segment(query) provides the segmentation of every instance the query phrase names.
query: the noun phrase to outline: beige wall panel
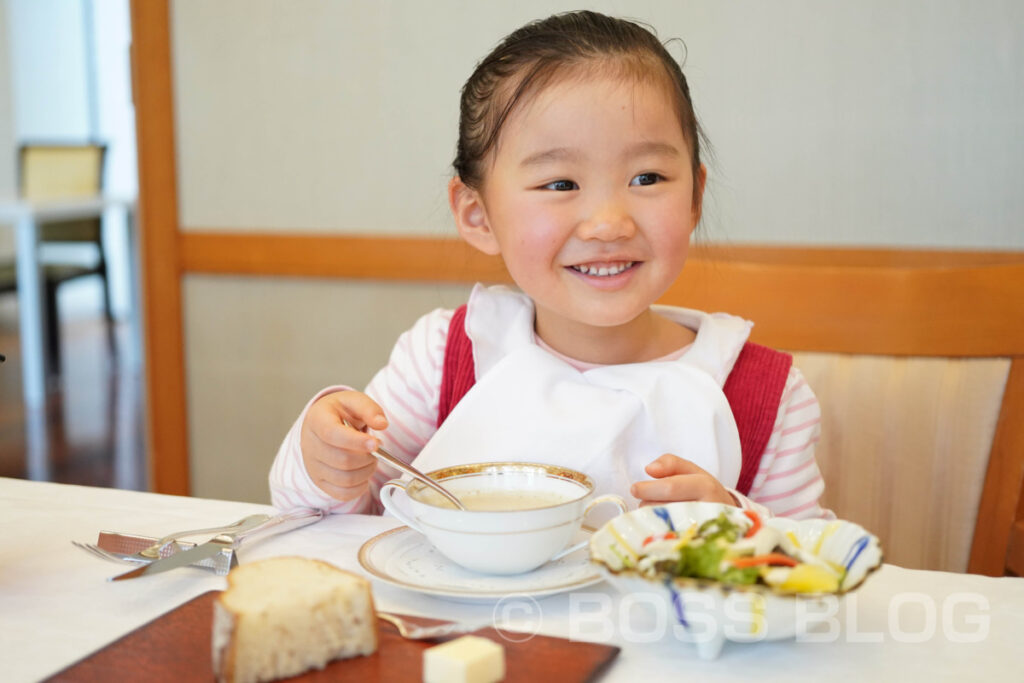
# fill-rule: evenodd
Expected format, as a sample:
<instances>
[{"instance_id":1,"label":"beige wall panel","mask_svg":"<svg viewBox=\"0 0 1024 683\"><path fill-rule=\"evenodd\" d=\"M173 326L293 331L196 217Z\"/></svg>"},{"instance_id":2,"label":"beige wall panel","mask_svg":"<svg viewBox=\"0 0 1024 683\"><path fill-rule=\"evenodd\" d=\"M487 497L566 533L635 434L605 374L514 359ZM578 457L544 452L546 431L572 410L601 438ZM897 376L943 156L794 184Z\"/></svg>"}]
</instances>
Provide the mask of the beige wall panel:
<instances>
[{"instance_id":1,"label":"beige wall panel","mask_svg":"<svg viewBox=\"0 0 1024 683\"><path fill-rule=\"evenodd\" d=\"M512 5L503 3L322 1L304 2L300 11L278 0L176 0L172 7L181 222L186 227L449 235L451 231L445 192L455 148L459 90L474 64L511 27L572 3L530 0Z\"/></svg>"},{"instance_id":2,"label":"beige wall panel","mask_svg":"<svg viewBox=\"0 0 1024 683\"><path fill-rule=\"evenodd\" d=\"M1024 248L1024 195L1017 186L1024 175L1024 88L1024 3L1008 0L967 3L962 0L860 0L737 0L730 2L561 2L534 0L499 3L458 0L371 2L363 0L174 0L172 14L181 220L186 228L336 231L436 235L450 230L443 192L455 146L459 89L477 61L504 35L523 22L563 10L589 7L650 22L664 39L681 38L670 49L684 59L697 110L713 144L705 218L711 238L744 242L1005 248Z\"/></svg>"},{"instance_id":3,"label":"beige wall panel","mask_svg":"<svg viewBox=\"0 0 1024 683\"><path fill-rule=\"evenodd\" d=\"M310 397L322 387L341 382L361 389L386 362L398 335L412 325L419 316L437 307L454 307L468 300L469 286L413 283L391 284L373 282L191 276L185 278L184 307L191 479L192 494L200 497L269 502L266 475L282 438Z\"/></svg>"},{"instance_id":4,"label":"beige wall panel","mask_svg":"<svg viewBox=\"0 0 1024 683\"><path fill-rule=\"evenodd\" d=\"M881 538L886 561L905 567L961 572L966 571L984 477L1009 368L1008 359L897 358L799 352L794 359L818 397L822 408L822 436L816 453L826 484L824 504L842 517L859 523Z\"/></svg>"}]
</instances>

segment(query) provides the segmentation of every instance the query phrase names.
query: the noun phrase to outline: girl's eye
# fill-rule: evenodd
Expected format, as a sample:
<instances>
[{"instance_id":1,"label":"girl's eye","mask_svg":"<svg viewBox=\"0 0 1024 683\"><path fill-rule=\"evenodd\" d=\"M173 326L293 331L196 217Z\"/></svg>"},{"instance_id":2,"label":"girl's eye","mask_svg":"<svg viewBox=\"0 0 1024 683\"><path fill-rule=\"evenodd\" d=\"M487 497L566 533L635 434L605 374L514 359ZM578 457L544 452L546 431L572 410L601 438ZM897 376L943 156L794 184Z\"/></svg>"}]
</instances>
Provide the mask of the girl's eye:
<instances>
[{"instance_id":1,"label":"girl's eye","mask_svg":"<svg viewBox=\"0 0 1024 683\"><path fill-rule=\"evenodd\" d=\"M571 191L579 189L578 185L574 181L563 179L554 181L543 186L543 189L558 191Z\"/></svg>"},{"instance_id":2,"label":"girl's eye","mask_svg":"<svg viewBox=\"0 0 1024 683\"><path fill-rule=\"evenodd\" d=\"M651 172L643 173L636 176L631 180L630 185L635 186L653 185L664 180L664 177L657 173Z\"/></svg>"}]
</instances>

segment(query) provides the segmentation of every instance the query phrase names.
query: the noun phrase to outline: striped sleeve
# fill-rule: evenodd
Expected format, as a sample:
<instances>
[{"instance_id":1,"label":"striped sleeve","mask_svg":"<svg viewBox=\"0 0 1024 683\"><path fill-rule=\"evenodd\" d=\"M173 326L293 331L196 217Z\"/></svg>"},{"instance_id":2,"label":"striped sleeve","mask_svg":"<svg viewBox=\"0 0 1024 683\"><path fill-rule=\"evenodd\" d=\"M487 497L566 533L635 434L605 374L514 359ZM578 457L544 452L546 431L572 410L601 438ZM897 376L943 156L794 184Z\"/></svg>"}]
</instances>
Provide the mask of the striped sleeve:
<instances>
[{"instance_id":1,"label":"striped sleeve","mask_svg":"<svg viewBox=\"0 0 1024 683\"><path fill-rule=\"evenodd\" d=\"M816 397L800 371L794 365L788 376L774 427L762 457L749 494L745 497L733 491L741 507L755 509L762 513L798 519L820 518L835 519L834 513L821 507L820 499L824 491L824 482L814 454L816 445L820 439L821 410Z\"/></svg>"},{"instance_id":2,"label":"striped sleeve","mask_svg":"<svg viewBox=\"0 0 1024 683\"><path fill-rule=\"evenodd\" d=\"M436 431L445 352L449 325L454 311L449 309L437 309L420 319L412 329L402 335L393 350L389 364L379 371L366 388L366 393L381 405L390 423L387 432L374 432L386 450L406 462L412 462ZM381 463L371 481L372 511L380 514L379 489L386 481L401 474L393 468Z\"/></svg>"},{"instance_id":3,"label":"striped sleeve","mask_svg":"<svg viewBox=\"0 0 1024 683\"><path fill-rule=\"evenodd\" d=\"M411 462L435 432L446 341L453 310L437 309L419 319L415 325L400 337L393 350L388 364L377 373L364 391L381 406L389 422L388 430L374 433L384 449L407 462ZM273 506L282 509L297 507L314 507L334 513L380 513L379 490L383 483L399 474L394 468L380 464L370 483L370 492L352 501L341 502L331 497L314 484L304 467L300 444L301 426L312 403L325 394L350 388L341 385L322 390L308 403L284 438L270 471L269 480Z\"/></svg>"}]
</instances>

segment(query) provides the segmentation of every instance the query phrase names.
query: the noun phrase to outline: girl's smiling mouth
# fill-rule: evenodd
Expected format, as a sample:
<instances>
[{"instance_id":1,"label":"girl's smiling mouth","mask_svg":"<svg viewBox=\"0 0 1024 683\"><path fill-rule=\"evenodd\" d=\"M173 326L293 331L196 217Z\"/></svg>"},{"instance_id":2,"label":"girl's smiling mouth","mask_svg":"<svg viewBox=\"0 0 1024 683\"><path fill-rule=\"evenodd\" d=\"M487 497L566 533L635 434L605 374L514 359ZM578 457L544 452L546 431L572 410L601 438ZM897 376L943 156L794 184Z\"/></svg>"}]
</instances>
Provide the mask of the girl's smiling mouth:
<instances>
[{"instance_id":1,"label":"girl's smiling mouth","mask_svg":"<svg viewBox=\"0 0 1024 683\"><path fill-rule=\"evenodd\" d=\"M568 266L568 268L581 274L596 277L608 277L619 275L639 264L635 261L620 261L616 262L594 262Z\"/></svg>"}]
</instances>

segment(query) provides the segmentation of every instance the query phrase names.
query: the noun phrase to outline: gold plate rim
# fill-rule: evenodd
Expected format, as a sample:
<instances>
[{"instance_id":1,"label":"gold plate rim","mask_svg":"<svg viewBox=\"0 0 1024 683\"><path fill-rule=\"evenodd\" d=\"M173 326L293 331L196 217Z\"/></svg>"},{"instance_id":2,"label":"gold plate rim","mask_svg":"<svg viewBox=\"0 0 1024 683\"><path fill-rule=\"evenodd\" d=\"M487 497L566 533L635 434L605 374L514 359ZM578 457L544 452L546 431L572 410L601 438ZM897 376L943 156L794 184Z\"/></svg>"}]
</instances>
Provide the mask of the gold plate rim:
<instances>
[{"instance_id":1,"label":"gold plate rim","mask_svg":"<svg viewBox=\"0 0 1024 683\"><path fill-rule=\"evenodd\" d=\"M422 535L409 527L403 525L378 534L364 542L360 547L357 558L360 566L374 577L392 585L408 589L418 593L440 597L447 597L465 600L475 600L498 599L514 595L524 595L534 597L544 597L604 582L606 579L598 567L592 563L593 575L570 583L566 583L537 590L467 590L461 591L443 588L435 588L402 580L387 574L381 570L370 560L369 556L374 547L390 535L407 532ZM584 525L585 530L593 533L594 529Z\"/></svg>"}]
</instances>

